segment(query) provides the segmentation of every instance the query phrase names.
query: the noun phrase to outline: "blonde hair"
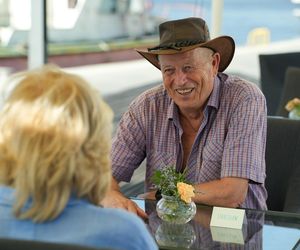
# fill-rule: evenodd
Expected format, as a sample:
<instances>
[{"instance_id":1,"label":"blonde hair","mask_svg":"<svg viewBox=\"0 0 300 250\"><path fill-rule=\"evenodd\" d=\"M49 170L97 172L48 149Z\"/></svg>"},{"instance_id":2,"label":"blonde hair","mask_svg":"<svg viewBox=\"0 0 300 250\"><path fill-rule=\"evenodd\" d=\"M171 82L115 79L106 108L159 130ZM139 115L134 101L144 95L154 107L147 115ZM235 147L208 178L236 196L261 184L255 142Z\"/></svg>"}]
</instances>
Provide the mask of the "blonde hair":
<instances>
[{"instance_id":1,"label":"blonde hair","mask_svg":"<svg viewBox=\"0 0 300 250\"><path fill-rule=\"evenodd\" d=\"M111 140L112 112L108 105L101 99L99 93L93 89L82 79L75 75L66 73L55 66L49 65L37 70L17 74L14 79L19 81L5 102L0 117L0 184L13 187L16 191L16 198L13 209L16 216L21 219L30 218L38 223L56 218L63 210L72 194L86 198L94 204L98 204L104 196L111 181L110 155ZM29 207L24 205L30 200Z\"/></svg>"}]
</instances>

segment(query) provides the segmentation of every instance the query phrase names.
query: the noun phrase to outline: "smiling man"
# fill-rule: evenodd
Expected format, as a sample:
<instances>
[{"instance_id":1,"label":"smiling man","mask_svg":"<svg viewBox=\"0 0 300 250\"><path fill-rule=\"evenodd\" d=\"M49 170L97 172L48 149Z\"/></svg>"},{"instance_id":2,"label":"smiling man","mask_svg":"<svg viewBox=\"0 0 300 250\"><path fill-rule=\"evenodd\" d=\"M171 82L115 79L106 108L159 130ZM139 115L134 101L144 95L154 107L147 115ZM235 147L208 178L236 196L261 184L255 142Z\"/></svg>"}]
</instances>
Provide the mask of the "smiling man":
<instances>
[{"instance_id":1,"label":"smiling man","mask_svg":"<svg viewBox=\"0 0 300 250\"><path fill-rule=\"evenodd\" d=\"M160 32L160 45L145 51L137 51L145 58L162 72L163 85L150 89L139 96L131 103L128 110L121 119L113 144L112 152L113 184L110 192L103 201L104 206L122 207L143 217L147 216L136 205L120 193L118 184L121 180L129 182L135 170L146 157L146 164L145 191L154 194L151 178L154 170L163 168L170 165L176 166L176 170L181 172L186 169L187 179L198 191L194 199L196 202L227 207L242 207L262 209L266 209L266 201L267 193L264 186L265 174L266 112L266 104L264 96L255 85L235 76L230 76L223 73L233 58L235 47L233 39L228 36L223 36L210 40L207 26L204 20L200 18L188 18L162 23L159 28Z\"/></svg>"}]
</instances>

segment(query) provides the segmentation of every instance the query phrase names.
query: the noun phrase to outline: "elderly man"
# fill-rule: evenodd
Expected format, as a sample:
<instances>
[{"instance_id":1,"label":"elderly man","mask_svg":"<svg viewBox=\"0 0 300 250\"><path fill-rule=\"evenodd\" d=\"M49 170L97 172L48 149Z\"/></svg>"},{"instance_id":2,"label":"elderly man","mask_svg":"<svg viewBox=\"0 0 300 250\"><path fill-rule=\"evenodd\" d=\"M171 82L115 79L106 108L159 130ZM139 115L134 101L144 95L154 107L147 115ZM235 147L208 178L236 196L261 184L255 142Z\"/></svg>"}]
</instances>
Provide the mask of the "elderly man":
<instances>
[{"instance_id":1,"label":"elderly man","mask_svg":"<svg viewBox=\"0 0 300 250\"><path fill-rule=\"evenodd\" d=\"M122 207L143 217L147 216L136 205L120 193L118 183L122 181L130 181L134 171L146 157L146 172L145 185L146 191L150 192L152 187L151 178L154 170L170 165L176 166L177 172L186 169L187 179L198 191L193 201L206 204L230 207L242 207L262 209L266 209L266 201L267 193L264 185L265 173L266 111L265 97L255 85L235 76L229 76L222 72L227 68L233 58L235 47L233 39L228 36L223 36L210 40L208 28L204 20L200 18L187 18L163 23L159 26L160 34L160 45L145 51L137 51L145 58L156 67L161 70L163 81L163 86L157 86L143 93L132 102L128 110L121 119L113 144L112 152L113 184L110 192L103 202L103 206Z\"/></svg>"}]
</instances>

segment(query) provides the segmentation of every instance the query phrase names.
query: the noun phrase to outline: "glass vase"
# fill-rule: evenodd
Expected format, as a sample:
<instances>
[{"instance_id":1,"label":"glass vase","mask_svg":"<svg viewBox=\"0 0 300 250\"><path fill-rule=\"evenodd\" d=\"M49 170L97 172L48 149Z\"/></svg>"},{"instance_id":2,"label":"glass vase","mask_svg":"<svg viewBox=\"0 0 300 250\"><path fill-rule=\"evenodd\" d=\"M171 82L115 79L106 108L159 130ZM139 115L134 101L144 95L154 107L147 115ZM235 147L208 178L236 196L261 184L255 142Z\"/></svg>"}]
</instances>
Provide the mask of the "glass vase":
<instances>
[{"instance_id":1,"label":"glass vase","mask_svg":"<svg viewBox=\"0 0 300 250\"><path fill-rule=\"evenodd\" d=\"M162 197L158 202L156 206L156 210L159 217L164 221L174 224L183 224L188 222L195 216L196 212L196 206L194 202L188 203L186 203L179 198L174 196L170 196L162 195Z\"/></svg>"},{"instance_id":2,"label":"glass vase","mask_svg":"<svg viewBox=\"0 0 300 250\"><path fill-rule=\"evenodd\" d=\"M300 108L296 108L292 109L289 113L289 115L288 115L290 119L300 120Z\"/></svg>"}]
</instances>

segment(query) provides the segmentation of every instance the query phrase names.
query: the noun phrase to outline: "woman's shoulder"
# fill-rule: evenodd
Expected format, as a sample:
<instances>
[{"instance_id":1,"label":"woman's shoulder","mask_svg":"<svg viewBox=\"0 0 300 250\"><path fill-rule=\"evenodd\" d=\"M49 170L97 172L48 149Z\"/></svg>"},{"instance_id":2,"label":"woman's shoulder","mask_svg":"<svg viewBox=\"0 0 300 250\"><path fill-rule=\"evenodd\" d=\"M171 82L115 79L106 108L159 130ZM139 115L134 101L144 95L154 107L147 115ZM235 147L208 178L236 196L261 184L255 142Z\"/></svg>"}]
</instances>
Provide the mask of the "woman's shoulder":
<instances>
[{"instance_id":1,"label":"woman's shoulder","mask_svg":"<svg viewBox=\"0 0 300 250\"><path fill-rule=\"evenodd\" d=\"M118 222L118 226L119 225L125 224L123 225L125 226L132 229L132 227L142 227L144 228L145 226L142 220L136 215L126 211L122 209L112 208L102 208L100 212L101 216L106 217L104 218L109 218L109 220L113 219L114 221Z\"/></svg>"},{"instance_id":2,"label":"woman's shoulder","mask_svg":"<svg viewBox=\"0 0 300 250\"><path fill-rule=\"evenodd\" d=\"M106 240L114 240L123 238L121 244L124 249L157 249L157 246L153 238L150 234L147 228L145 223L136 215L122 209L112 208L98 208L96 214L94 214L94 220L96 220L100 223L95 227L99 227L99 231L105 229ZM94 228L94 232L98 229Z\"/></svg>"},{"instance_id":3,"label":"woman's shoulder","mask_svg":"<svg viewBox=\"0 0 300 250\"><path fill-rule=\"evenodd\" d=\"M130 228L135 227L145 227L143 221L137 216L122 209L114 208L105 208L91 204L85 201L80 200L77 204L77 206L74 206L72 210L71 206L66 206L71 209L68 211L72 216L81 217L85 217L85 221L86 220L94 221L93 220L101 221L101 225L105 225L106 221L110 224L113 222L118 223L118 225Z\"/></svg>"}]
</instances>

